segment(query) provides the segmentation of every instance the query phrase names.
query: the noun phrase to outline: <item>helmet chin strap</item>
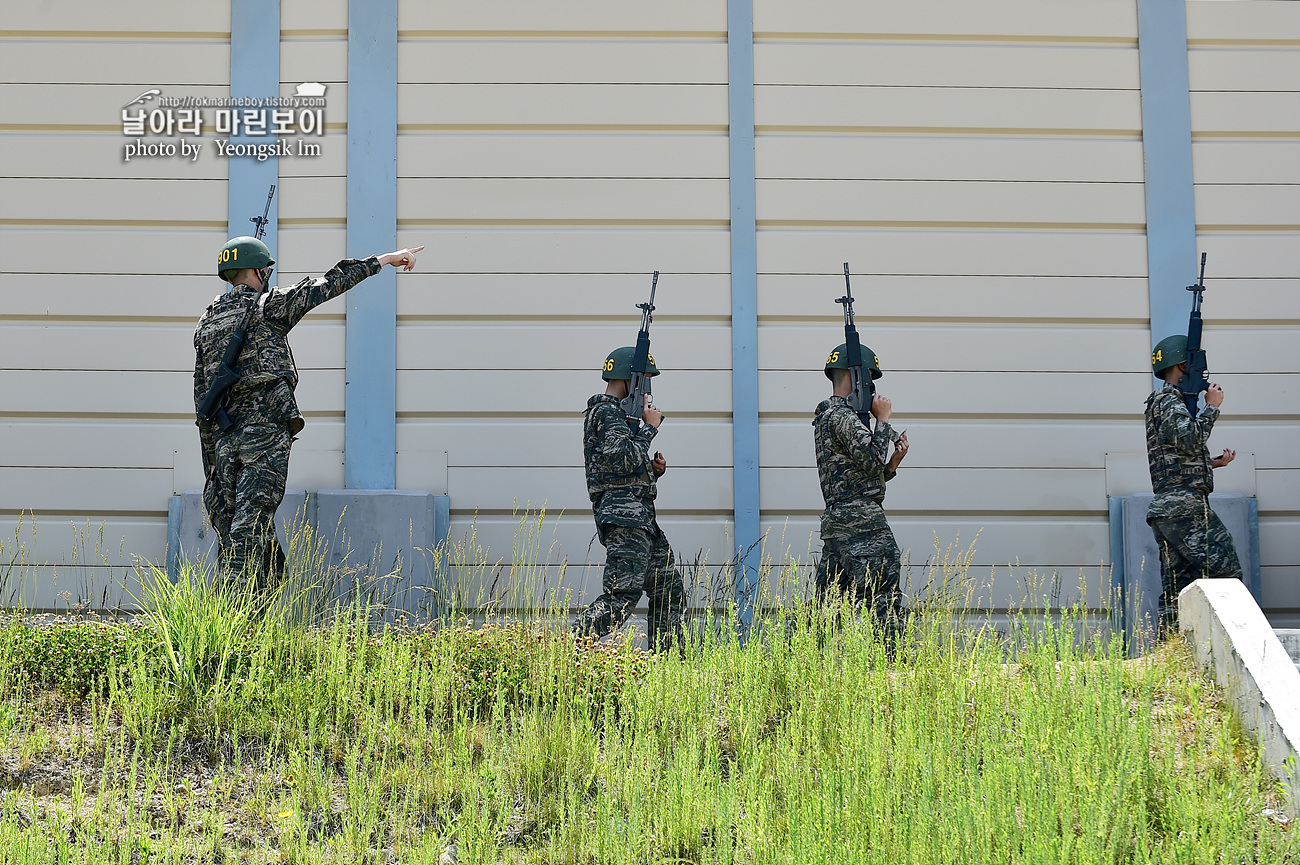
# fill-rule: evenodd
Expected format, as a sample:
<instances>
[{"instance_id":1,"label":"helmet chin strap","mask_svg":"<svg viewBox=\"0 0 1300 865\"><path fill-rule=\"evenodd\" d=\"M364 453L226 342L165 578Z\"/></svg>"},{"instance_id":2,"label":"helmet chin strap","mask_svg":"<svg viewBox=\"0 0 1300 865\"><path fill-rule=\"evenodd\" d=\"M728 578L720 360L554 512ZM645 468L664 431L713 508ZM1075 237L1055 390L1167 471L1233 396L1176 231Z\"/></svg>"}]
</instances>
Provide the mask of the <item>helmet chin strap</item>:
<instances>
[{"instance_id":1,"label":"helmet chin strap","mask_svg":"<svg viewBox=\"0 0 1300 865\"><path fill-rule=\"evenodd\" d=\"M274 269L269 267L260 269L257 271L261 281L261 291L269 291L269 280Z\"/></svg>"}]
</instances>

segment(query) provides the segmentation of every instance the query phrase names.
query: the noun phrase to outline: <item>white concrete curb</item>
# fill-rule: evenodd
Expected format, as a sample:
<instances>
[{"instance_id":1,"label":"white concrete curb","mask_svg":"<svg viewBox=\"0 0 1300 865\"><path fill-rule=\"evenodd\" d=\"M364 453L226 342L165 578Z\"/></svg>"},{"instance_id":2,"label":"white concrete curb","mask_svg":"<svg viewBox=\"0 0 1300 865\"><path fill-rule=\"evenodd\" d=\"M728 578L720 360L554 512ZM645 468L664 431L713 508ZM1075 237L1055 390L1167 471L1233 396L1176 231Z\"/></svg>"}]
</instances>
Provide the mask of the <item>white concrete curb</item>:
<instances>
[{"instance_id":1,"label":"white concrete curb","mask_svg":"<svg viewBox=\"0 0 1300 865\"><path fill-rule=\"evenodd\" d=\"M1257 736L1266 766L1291 790L1287 807L1292 817L1300 817L1300 780L1296 761L1300 761L1300 673L1244 584L1234 579L1201 579L1184 589L1178 597L1179 629L1192 642L1198 662L1212 669L1215 677L1239 715L1244 728Z\"/></svg>"}]
</instances>

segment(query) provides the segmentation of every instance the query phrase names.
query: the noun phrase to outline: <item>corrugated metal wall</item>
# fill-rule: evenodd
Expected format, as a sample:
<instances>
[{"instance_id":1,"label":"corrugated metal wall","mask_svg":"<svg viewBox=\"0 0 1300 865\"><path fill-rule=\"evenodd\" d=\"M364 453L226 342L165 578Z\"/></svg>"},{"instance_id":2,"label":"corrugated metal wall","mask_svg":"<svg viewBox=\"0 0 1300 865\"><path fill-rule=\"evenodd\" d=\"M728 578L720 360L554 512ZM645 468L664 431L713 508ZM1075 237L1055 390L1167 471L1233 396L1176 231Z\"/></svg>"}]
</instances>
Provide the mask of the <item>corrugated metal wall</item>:
<instances>
[{"instance_id":1,"label":"corrugated metal wall","mask_svg":"<svg viewBox=\"0 0 1300 865\"><path fill-rule=\"evenodd\" d=\"M1300 611L1300 4L1281 2L1223 3L1201 0L1188 3L1189 66L1197 231L1199 247L1208 252L1205 341L1214 376L1225 388L1224 414L1211 440L1214 447L1230 446L1254 455L1260 515L1259 525L1264 607Z\"/></svg>"},{"instance_id":2,"label":"corrugated metal wall","mask_svg":"<svg viewBox=\"0 0 1300 865\"><path fill-rule=\"evenodd\" d=\"M977 536L976 570L1000 576L982 601L1001 607L1021 591L1007 564L1099 580L1107 556L1106 454L1140 453L1149 340L1136 10L1132 0L1083 4L755 2L762 513L771 555L809 557L820 507L808 418L828 389L818 365L839 340L840 261L853 263L860 329L888 373L881 382L914 446L885 503L901 544L922 562L935 543ZM681 555L721 564L730 548L731 476L726 7L724 2L410 3L398 7L398 242L429 245L419 273L398 279L398 486L450 494L455 539L472 527L496 556L512 557L518 510L543 504L562 519L542 537L543 558L570 561L570 584L591 594L600 560L581 474L580 415L607 349L630 343L652 269L662 271L654 336L657 400L669 416L657 443L672 465L660 492L662 523ZM147 87L206 96L229 92L229 4L19 4L4 23L0 254L0 531L10 538L20 510L37 512L36 557L57 562L71 555L70 521L103 528L109 565L163 556L167 495L200 483L190 402L192 324L219 285L207 268L225 233L225 160L122 162L119 107ZM1192 2L1188 14L1198 232L1210 258L1206 348L1229 397L1213 444L1255 455L1266 607L1300 608L1300 398L1300 225L1300 12L1294 4ZM319 159L280 159L280 282L326 269L345 252L347 3L282 0L281 92L305 80L328 83L328 130ZM293 333L307 427L293 454L291 487L342 486L344 309L340 300L314 313Z\"/></svg>"}]
</instances>

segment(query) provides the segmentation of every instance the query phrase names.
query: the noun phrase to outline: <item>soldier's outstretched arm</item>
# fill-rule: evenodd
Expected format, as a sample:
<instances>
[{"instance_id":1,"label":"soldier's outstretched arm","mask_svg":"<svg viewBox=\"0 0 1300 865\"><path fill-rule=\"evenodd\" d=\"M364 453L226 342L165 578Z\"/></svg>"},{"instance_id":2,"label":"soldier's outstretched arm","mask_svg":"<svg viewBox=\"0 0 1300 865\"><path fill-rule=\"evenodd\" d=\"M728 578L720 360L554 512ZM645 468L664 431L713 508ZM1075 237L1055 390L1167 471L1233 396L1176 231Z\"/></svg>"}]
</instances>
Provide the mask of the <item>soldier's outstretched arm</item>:
<instances>
[{"instance_id":1,"label":"soldier's outstretched arm","mask_svg":"<svg viewBox=\"0 0 1300 865\"><path fill-rule=\"evenodd\" d=\"M387 253L362 260L344 259L320 277L308 278L287 289L276 289L267 296L263 310L267 322L286 331L296 325L310 310L350 289L365 279L376 274L386 265L390 264L405 271L413 270L416 262L416 254L425 248L421 246Z\"/></svg>"}]
</instances>

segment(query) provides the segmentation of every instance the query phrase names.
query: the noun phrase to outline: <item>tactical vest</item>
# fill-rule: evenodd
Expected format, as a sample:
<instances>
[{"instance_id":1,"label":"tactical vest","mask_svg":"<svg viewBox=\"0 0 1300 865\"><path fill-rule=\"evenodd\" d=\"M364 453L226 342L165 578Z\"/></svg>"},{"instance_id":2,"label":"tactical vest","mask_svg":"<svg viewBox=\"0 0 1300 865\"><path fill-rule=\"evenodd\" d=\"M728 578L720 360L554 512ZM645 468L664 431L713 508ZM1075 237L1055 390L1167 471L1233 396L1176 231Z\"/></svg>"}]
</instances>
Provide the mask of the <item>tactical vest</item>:
<instances>
[{"instance_id":1,"label":"tactical vest","mask_svg":"<svg viewBox=\"0 0 1300 865\"><path fill-rule=\"evenodd\" d=\"M1173 441L1172 431L1165 428L1178 413L1190 417L1179 395L1157 390L1146 402L1145 419L1150 474L1154 493L1158 496L1164 493L1190 491L1206 495L1213 491L1213 470L1208 449L1203 446L1194 454L1180 450Z\"/></svg>"},{"instance_id":2,"label":"tactical vest","mask_svg":"<svg viewBox=\"0 0 1300 865\"><path fill-rule=\"evenodd\" d=\"M269 293L263 293L257 300L258 307L252 318L243 347L236 362L242 374L239 382L231 388L226 409L238 427L255 422L286 422L300 415L293 394L299 379L287 335L266 321L262 311ZM206 378L209 382L215 376L227 344L247 309L249 293L232 291L213 300L199 326L199 337L203 346ZM249 416L250 410L258 416Z\"/></svg>"}]
</instances>

